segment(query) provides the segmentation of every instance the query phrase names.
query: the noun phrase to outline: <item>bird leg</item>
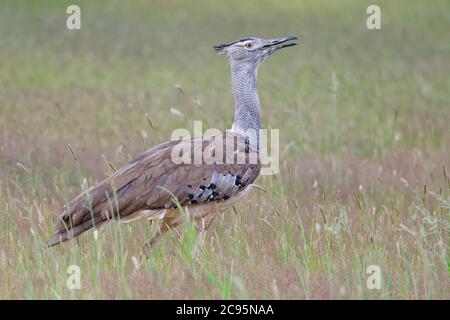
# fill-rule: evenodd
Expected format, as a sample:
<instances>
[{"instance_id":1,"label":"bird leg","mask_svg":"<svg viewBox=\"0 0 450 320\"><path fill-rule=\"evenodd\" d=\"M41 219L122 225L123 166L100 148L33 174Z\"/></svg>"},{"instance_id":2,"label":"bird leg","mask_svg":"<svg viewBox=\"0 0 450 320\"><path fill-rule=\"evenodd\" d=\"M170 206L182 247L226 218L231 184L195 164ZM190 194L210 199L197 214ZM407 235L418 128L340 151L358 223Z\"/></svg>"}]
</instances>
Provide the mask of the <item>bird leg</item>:
<instances>
[{"instance_id":1,"label":"bird leg","mask_svg":"<svg viewBox=\"0 0 450 320\"><path fill-rule=\"evenodd\" d=\"M138 264L138 270L145 261L149 258L149 254L151 250L154 246L162 237L166 232L175 228L179 226L183 221L182 217L178 216L168 217L164 218L161 225L159 229L153 237L149 241L145 242L141 250L140 258ZM196 245L194 249L194 257L198 257L199 250L202 246L207 232L212 225L216 214L210 214L196 221L197 223L195 224L198 232L197 237Z\"/></svg>"},{"instance_id":2,"label":"bird leg","mask_svg":"<svg viewBox=\"0 0 450 320\"><path fill-rule=\"evenodd\" d=\"M203 247L204 242L209 229L213 224L216 214L214 213L199 219L196 224L197 232L197 237L196 244L194 250L194 258L197 260L198 257L200 252L200 248Z\"/></svg>"},{"instance_id":3,"label":"bird leg","mask_svg":"<svg viewBox=\"0 0 450 320\"><path fill-rule=\"evenodd\" d=\"M162 237L166 232L177 227L177 226L181 224L182 220L177 217L167 217L169 218L164 218L161 225L156 233L151 239L144 243L144 244L141 250L141 254L142 258L141 260L144 260L148 259L150 251L154 246Z\"/></svg>"},{"instance_id":4,"label":"bird leg","mask_svg":"<svg viewBox=\"0 0 450 320\"><path fill-rule=\"evenodd\" d=\"M169 217L163 219L162 223L155 235L142 246L140 256L135 267L135 270L133 271L133 275L137 275L139 270L145 262L149 257L150 252L153 247L162 237L166 232L178 226L182 222L176 217Z\"/></svg>"},{"instance_id":5,"label":"bird leg","mask_svg":"<svg viewBox=\"0 0 450 320\"><path fill-rule=\"evenodd\" d=\"M214 213L205 218L201 219L202 227L202 232L208 232L208 231L213 224L215 220L216 214Z\"/></svg>"}]
</instances>

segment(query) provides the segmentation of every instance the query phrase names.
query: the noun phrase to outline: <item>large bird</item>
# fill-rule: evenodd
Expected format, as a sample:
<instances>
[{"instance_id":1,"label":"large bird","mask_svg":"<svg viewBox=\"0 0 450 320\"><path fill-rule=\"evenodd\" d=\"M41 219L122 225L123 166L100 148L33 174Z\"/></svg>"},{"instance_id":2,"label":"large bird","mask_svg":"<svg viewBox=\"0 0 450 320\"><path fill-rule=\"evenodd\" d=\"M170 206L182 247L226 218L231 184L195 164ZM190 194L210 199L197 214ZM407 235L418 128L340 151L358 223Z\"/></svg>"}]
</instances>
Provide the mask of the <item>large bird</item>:
<instances>
[{"instance_id":1,"label":"large bird","mask_svg":"<svg viewBox=\"0 0 450 320\"><path fill-rule=\"evenodd\" d=\"M259 99L257 91L257 70L261 63L270 55L279 49L295 45L292 41L298 38L292 37L273 39L261 39L252 37L213 47L218 53L227 55L231 63L232 90L235 100L235 117L231 130L220 135L199 137L163 143L151 148L104 180L96 184L67 203L57 223L57 233L47 242L48 246L54 246L77 236L93 227L97 227L111 220L125 222L144 217L150 220L161 220L161 225L155 236L144 245L144 253L148 251L161 237L167 231L180 225L186 217L195 222L201 232L208 229L216 215L224 211L244 196L260 173L261 165L259 158L260 147L259 134L261 116ZM201 163L195 161L196 153L200 153ZM185 160L180 162L180 155Z\"/></svg>"}]
</instances>

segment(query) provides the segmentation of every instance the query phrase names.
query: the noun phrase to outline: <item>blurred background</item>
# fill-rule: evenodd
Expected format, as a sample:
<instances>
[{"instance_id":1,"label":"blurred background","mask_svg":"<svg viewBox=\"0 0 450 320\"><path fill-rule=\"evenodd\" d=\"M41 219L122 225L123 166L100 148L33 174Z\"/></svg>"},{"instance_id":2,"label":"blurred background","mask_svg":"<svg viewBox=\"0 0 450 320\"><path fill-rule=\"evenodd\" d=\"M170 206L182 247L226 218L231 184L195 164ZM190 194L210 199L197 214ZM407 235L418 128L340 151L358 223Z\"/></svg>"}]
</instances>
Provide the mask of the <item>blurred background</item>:
<instances>
[{"instance_id":1,"label":"blurred background","mask_svg":"<svg viewBox=\"0 0 450 320\"><path fill-rule=\"evenodd\" d=\"M367 8L374 1L270 1L266 0L232 1L18 1L0 0L0 231L0 298L12 298L417 298L449 298L448 227L449 223L450 99L450 3L446 1L380 1L382 30L367 30ZM234 113L228 61L213 51L212 46L250 36L266 38L300 36L299 45L271 56L260 68L258 81L264 127L280 128L280 173L274 177L262 177L256 182L267 190L253 192L247 201L217 223L217 241L206 246L198 269L188 257L189 246L174 235L155 254L139 278L131 278L132 257L153 230L143 222L127 227L108 226L98 242L90 235L63 247L46 252L40 247L52 232L53 221L66 201L151 146L169 139L175 128L192 128L194 120L203 120L203 127L230 128ZM89 274L83 291L71 292L65 287L65 265L76 262ZM366 266L379 263L384 273L383 291L366 289ZM66 29L66 7L72 3L81 7L81 30Z\"/></svg>"}]
</instances>

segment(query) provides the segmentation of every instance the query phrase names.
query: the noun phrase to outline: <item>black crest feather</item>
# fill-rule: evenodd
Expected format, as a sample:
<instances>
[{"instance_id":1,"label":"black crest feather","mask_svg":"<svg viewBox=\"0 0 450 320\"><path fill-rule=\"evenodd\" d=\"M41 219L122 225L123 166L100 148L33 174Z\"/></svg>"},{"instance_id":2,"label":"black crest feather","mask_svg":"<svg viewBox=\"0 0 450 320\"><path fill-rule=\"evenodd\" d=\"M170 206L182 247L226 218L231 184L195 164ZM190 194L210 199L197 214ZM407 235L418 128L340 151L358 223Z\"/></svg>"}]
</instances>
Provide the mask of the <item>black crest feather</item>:
<instances>
[{"instance_id":1,"label":"black crest feather","mask_svg":"<svg viewBox=\"0 0 450 320\"><path fill-rule=\"evenodd\" d=\"M214 50L215 48L216 52L221 53L223 52L223 49L229 46L239 42L242 42L253 39L251 38L244 38L239 40L231 42L232 43L227 43L214 46Z\"/></svg>"},{"instance_id":2,"label":"black crest feather","mask_svg":"<svg viewBox=\"0 0 450 320\"><path fill-rule=\"evenodd\" d=\"M215 45L214 48L216 52L221 53L224 51L222 50L231 44L221 44L219 45Z\"/></svg>"}]
</instances>

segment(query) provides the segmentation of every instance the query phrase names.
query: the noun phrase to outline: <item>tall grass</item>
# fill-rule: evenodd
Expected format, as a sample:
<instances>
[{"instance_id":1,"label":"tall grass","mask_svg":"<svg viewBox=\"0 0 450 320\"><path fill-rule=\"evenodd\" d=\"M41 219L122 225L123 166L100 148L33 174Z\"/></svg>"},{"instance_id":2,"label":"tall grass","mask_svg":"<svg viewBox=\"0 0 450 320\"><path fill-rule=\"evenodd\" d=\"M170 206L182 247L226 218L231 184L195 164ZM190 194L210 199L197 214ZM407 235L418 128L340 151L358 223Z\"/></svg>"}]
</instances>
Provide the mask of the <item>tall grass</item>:
<instances>
[{"instance_id":1,"label":"tall grass","mask_svg":"<svg viewBox=\"0 0 450 320\"><path fill-rule=\"evenodd\" d=\"M448 248L450 209L450 100L448 20L449 4L445 0L426 4L421 1L379 1L382 11L382 30L370 31L365 28L366 10L371 1L313 1L279 2L265 0L215 2L141 1L132 4L118 1L80 1L83 28L78 32L65 29L65 8L71 1L2 1L0 7L0 185L0 298L49 299L223 298L328 299L449 299L450 263ZM141 268L135 266L141 245L153 235L157 226L141 221L126 225L112 223L56 248L45 249L45 242L52 233L55 219L65 202L147 148L167 140L175 127L192 128L193 120L203 120L204 127L230 128L234 106L229 87L229 67L223 57L213 54L212 45L251 35L266 37L298 35L302 38L300 45L270 57L259 70L259 85L265 126L280 128L280 173L273 177L260 177L257 182L264 190L254 188L249 196L216 221L214 230L198 251L195 227L189 223L164 237ZM381 268L381 290L367 288L367 267L375 264ZM66 285L69 265L77 265L81 272L81 289L70 291ZM171 112L171 108L181 111L182 117Z\"/></svg>"}]
</instances>

